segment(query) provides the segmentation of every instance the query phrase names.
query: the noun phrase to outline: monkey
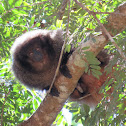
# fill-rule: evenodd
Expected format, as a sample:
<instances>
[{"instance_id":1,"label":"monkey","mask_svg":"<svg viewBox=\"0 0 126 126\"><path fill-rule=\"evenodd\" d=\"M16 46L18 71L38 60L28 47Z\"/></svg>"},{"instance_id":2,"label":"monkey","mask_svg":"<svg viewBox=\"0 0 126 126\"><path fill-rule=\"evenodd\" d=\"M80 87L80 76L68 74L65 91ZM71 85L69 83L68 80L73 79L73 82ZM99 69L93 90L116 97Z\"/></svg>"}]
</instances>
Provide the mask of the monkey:
<instances>
[{"instance_id":1,"label":"monkey","mask_svg":"<svg viewBox=\"0 0 126 126\"><path fill-rule=\"evenodd\" d=\"M54 76L57 66L63 43L64 43L63 38L63 33L61 29L57 29L59 30L36 30L24 33L24 34L17 38L13 44L11 49L12 57L12 69L15 76L20 82L27 86L31 88L35 88L43 90L48 90L50 86ZM70 96L70 99L77 101L78 101L79 98L82 98L82 102L90 106L90 107L95 106L96 106L101 99L101 95L96 91L95 92L96 88L100 88L108 77L104 72L104 68L106 67L109 62L109 58L107 53L103 51L101 51L97 56L97 58L100 62L101 72L103 73L98 80L93 75L89 75L86 73L83 74L79 80L77 86L73 92ZM69 57L72 53L73 53L74 49L71 49L70 53L64 52L60 67L60 72L65 76L69 78L71 78L72 77L69 72L65 64L66 64ZM52 89L52 95L58 96L58 91L56 91L55 86L53 91ZM93 91L94 93L88 97L84 98L83 97L88 94L91 94Z\"/></svg>"}]
</instances>

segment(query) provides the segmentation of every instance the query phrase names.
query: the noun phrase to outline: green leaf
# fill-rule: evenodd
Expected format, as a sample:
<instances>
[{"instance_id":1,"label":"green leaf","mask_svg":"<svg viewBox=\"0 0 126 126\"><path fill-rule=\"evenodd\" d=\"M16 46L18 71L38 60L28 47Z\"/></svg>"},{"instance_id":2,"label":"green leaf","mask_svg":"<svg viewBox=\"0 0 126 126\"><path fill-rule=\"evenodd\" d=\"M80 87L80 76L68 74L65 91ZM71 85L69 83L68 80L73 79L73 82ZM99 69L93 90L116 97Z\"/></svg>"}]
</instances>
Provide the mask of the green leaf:
<instances>
[{"instance_id":1,"label":"green leaf","mask_svg":"<svg viewBox=\"0 0 126 126\"><path fill-rule=\"evenodd\" d=\"M0 4L0 13L1 15L4 11L4 6L3 8L2 4Z\"/></svg>"},{"instance_id":2,"label":"green leaf","mask_svg":"<svg viewBox=\"0 0 126 126\"><path fill-rule=\"evenodd\" d=\"M100 70L102 68L100 66L94 65L90 65L90 68L97 70Z\"/></svg>"}]
</instances>

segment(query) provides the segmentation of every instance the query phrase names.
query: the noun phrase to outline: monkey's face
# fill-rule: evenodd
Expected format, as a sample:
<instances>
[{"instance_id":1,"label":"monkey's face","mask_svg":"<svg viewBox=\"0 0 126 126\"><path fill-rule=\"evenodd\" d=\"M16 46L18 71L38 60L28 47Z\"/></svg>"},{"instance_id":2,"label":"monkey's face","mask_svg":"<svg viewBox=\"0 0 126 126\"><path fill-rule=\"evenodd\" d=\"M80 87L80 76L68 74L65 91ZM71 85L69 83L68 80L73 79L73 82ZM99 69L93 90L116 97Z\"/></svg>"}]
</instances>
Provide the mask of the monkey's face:
<instances>
[{"instance_id":1,"label":"monkey's face","mask_svg":"<svg viewBox=\"0 0 126 126\"><path fill-rule=\"evenodd\" d=\"M35 43L37 44L35 44L31 47L29 47L28 52L25 54L28 54L28 56L31 62L42 62L43 56L42 48L38 45L40 44Z\"/></svg>"},{"instance_id":2,"label":"monkey's face","mask_svg":"<svg viewBox=\"0 0 126 126\"><path fill-rule=\"evenodd\" d=\"M42 36L38 36L38 37L32 39L28 41L21 47L23 48L20 48L17 55L16 54L16 58L22 68L24 68L29 71L36 72L41 72L41 71L43 72L51 67L51 61L53 64L52 60L55 56L54 52L52 48L50 48L49 43L50 40L47 38Z\"/></svg>"},{"instance_id":3,"label":"monkey's face","mask_svg":"<svg viewBox=\"0 0 126 126\"><path fill-rule=\"evenodd\" d=\"M37 71L41 71L42 70L47 66L48 66L48 60L49 60L47 55L46 54L46 53L43 48L42 48L40 43L39 42L35 42L30 45L29 46L27 49L26 54L27 58L27 62L31 65L33 70Z\"/></svg>"}]
</instances>

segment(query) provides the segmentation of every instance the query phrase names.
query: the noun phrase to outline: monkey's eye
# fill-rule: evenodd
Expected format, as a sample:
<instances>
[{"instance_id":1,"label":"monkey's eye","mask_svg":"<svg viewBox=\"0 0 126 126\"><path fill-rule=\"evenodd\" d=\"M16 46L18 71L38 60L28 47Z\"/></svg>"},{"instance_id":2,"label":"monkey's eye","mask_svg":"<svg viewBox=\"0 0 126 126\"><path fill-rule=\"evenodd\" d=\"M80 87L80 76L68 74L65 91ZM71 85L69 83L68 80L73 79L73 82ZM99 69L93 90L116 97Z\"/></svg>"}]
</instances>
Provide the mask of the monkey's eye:
<instances>
[{"instance_id":1,"label":"monkey's eye","mask_svg":"<svg viewBox=\"0 0 126 126\"><path fill-rule=\"evenodd\" d=\"M33 55L32 51L30 54L29 52L29 56L32 57Z\"/></svg>"},{"instance_id":2,"label":"monkey's eye","mask_svg":"<svg viewBox=\"0 0 126 126\"><path fill-rule=\"evenodd\" d=\"M36 51L41 51L41 49L40 48L36 48Z\"/></svg>"},{"instance_id":3,"label":"monkey's eye","mask_svg":"<svg viewBox=\"0 0 126 126\"><path fill-rule=\"evenodd\" d=\"M33 51L29 53L29 57L32 61L39 62L43 59L43 55L41 49L40 48L36 48L32 50Z\"/></svg>"},{"instance_id":4,"label":"monkey's eye","mask_svg":"<svg viewBox=\"0 0 126 126\"><path fill-rule=\"evenodd\" d=\"M30 57L34 55L36 53L41 51L41 49L40 48L36 48L32 50L29 54Z\"/></svg>"}]
</instances>

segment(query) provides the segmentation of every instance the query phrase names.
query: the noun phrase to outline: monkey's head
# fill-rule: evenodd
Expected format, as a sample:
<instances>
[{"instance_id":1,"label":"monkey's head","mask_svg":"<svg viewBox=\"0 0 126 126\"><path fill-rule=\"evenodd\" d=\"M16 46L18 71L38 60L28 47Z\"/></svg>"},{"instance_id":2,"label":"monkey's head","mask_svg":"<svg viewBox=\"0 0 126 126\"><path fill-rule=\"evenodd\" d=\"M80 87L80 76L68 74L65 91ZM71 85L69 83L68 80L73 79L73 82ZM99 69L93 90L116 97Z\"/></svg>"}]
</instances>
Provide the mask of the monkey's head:
<instances>
[{"instance_id":1,"label":"monkey's head","mask_svg":"<svg viewBox=\"0 0 126 126\"><path fill-rule=\"evenodd\" d=\"M60 30L48 31L50 30L37 30L29 32L28 32L17 38L13 45L11 50L12 52L12 60L13 58L12 68L17 79L22 82L22 83L31 87L35 87L43 89L48 87L50 84L54 76L55 72L58 62L61 50L63 43L62 34L62 30L58 29Z\"/></svg>"}]
</instances>

